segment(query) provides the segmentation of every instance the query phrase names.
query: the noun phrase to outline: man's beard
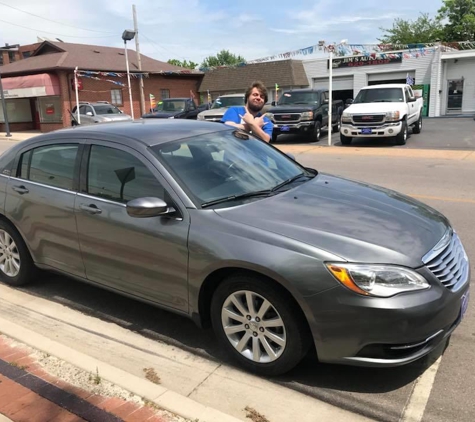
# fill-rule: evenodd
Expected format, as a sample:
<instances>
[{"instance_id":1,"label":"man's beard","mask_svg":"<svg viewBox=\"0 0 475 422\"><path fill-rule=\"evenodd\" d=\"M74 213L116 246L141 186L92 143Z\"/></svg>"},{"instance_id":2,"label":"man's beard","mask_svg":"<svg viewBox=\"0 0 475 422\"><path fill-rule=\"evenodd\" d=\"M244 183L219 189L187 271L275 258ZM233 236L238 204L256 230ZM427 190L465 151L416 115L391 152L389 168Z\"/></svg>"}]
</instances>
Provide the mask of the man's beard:
<instances>
[{"instance_id":1,"label":"man's beard","mask_svg":"<svg viewBox=\"0 0 475 422\"><path fill-rule=\"evenodd\" d=\"M250 102L249 101L247 107L249 111L256 112L256 113L261 111L264 105L256 105Z\"/></svg>"}]
</instances>

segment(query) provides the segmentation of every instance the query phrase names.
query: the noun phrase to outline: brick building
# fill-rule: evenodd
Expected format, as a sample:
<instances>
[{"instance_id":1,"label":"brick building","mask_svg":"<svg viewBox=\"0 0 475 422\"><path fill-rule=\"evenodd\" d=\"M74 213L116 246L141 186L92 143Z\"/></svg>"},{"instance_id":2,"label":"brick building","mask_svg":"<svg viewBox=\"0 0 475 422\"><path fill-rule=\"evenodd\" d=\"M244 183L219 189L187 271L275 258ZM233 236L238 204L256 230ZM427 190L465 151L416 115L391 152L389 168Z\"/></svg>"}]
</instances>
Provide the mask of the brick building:
<instances>
[{"instance_id":1,"label":"brick building","mask_svg":"<svg viewBox=\"0 0 475 422\"><path fill-rule=\"evenodd\" d=\"M79 76L78 91L79 101L107 101L113 103L126 113L131 115L131 105L129 100L124 49L117 48L58 42L45 41L41 43L22 47L16 46L10 51L0 50L5 63L0 68L10 127L12 131L30 130L35 129L46 132L70 126L71 122L70 112L76 104L74 73L77 68ZM175 66L141 55L142 72L138 71L136 51L128 49L128 54L133 102L132 106L136 117L141 115L139 77L143 77L144 84L145 112L150 108L149 98L152 94L158 102L161 98L197 96L203 73ZM4 113L0 102L0 130L4 130Z\"/></svg>"}]
</instances>

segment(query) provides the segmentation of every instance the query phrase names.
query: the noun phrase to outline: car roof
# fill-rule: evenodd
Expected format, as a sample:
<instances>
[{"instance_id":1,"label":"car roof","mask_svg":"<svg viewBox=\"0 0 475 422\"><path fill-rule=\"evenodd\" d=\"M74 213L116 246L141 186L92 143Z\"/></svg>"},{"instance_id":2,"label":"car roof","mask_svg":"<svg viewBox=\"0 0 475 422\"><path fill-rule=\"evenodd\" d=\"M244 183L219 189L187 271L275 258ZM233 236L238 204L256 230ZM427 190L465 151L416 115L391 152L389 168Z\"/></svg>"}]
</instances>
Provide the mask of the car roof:
<instances>
[{"instance_id":1,"label":"car roof","mask_svg":"<svg viewBox=\"0 0 475 422\"><path fill-rule=\"evenodd\" d=\"M126 145L130 145L136 143L146 146L152 146L172 141L201 135L229 130L235 130L235 128L219 123L184 119L139 119L134 121L107 123L103 123L92 126L78 126L73 128L63 129L34 137L22 142L23 146L29 143L34 143L43 140L53 140L78 139L92 139L109 140Z\"/></svg>"},{"instance_id":2,"label":"car roof","mask_svg":"<svg viewBox=\"0 0 475 422\"><path fill-rule=\"evenodd\" d=\"M175 97L171 98L167 98L160 101L164 101L181 100L191 100L191 98L189 97Z\"/></svg>"},{"instance_id":3,"label":"car roof","mask_svg":"<svg viewBox=\"0 0 475 422\"><path fill-rule=\"evenodd\" d=\"M395 83L393 84L383 84L367 86L361 89L370 89L387 88L403 88L408 86L409 85L398 83L400 84Z\"/></svg>"}]
</instances>

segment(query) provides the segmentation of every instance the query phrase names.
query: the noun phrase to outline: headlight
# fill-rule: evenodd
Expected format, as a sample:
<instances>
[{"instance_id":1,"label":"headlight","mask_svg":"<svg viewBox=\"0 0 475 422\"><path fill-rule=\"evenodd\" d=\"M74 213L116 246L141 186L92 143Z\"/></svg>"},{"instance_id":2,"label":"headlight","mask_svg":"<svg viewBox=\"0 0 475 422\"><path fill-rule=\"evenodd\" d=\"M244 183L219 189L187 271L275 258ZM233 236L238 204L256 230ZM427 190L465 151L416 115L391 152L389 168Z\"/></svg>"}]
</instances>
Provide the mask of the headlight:
<instances>
[{"instance_id":1,"label":"headlight","mask_svg":"<svg viewBox=\"0 0 475 422\"><path fill-rule=\"evenodd\" d=\"M352 115L348 113L343 112L342 116L341 117L341 122L344 123L351 123Z\"/></svg>"},{"instance_id":2,"label":"headlight","mask_svg":"<svg viewBox=\"0 0 475 422\"><path fill-rule=\"evenodd\" d=\"M386 265L356 264L338 263L325 263L331 273L338 281L351 290L362 295L368 296L389 297L397 294L403 292L427 289L431 286L424 277L412 270L402 267Z\"/></svg>"},{"instance_id":3,"label":"headlight","mask_svg":"<svg viewBox=\"0 0 475 422\"><path fill-rule=\"evenodd\" d=\"M400 120L400 113L401 112L397 111L386 112L386 120L389 121L395 121Z\"/></svg>"},{"instance_id":4,"label":"headlight","mask_svg":"<svg viewBox=\"0 0 475 422\"><path fill-rule=\"evenodd\" d=\"M313 112L311 111L306 111L308 112L303 112L301 115L302 120L313 120Z\"/></svg>"},{"instance_id":5,"label":"headlight","mask_svg":"<svg viewBox=\"0 0 475 422\"><path fill-rule=\"evenodd\" d=\"M170 116L170 117L167 118L169 119L174 119L175 117L174 116Z\"/></svg>"},{"instance_id":6,"label":"headlight","mask_svg":"<svg viewBox=\"0 0 475 422\"><path fill-rule=\"evenodd\" d=\"M274 116L273 113L268 112L264 114L272 121L274 120Z\"/></svg>"},{"instance_id":7,"label":"headlight","mask_svg":"<svg viewBox=\"0 0 475 422\"><path fill-rule=\"evenodd\" d=\"M198 113L197 119L200 120L205 120L203 115L199 114Z\"/></svg>"}]
</instances>

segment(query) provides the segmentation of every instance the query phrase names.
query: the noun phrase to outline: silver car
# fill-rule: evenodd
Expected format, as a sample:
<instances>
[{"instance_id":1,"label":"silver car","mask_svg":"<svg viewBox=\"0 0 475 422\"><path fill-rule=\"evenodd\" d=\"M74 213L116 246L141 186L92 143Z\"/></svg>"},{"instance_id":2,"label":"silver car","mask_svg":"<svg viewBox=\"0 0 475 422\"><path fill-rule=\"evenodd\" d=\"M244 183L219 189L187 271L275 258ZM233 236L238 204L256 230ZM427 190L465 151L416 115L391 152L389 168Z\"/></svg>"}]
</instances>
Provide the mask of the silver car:
<instances>
[{"instance_id":1,"label":"silver car","mask_svg":"<svg viewBox=\"0 0 475 422\"><path fill-rule=\"evenodd\" d=\"M211 109L200 112L197 117L198 120L203 120L216 122L220 122L223 116L229 107L236 106L244 106L244 93L240 93L238 94L229 94L220 96L216 99L211 107Z\"/></svg>"},{"instance_id":2,"label":"silver car","mask_svg":"<svg viewBox=\"0 0 475 422\"><path fill-rule=\"evenodd\" d=\"M164 308L191 318L201 326L212 325L222 346L246 369L265 375L282 374L297 365L313 343L320 361L369 366L397 366L419 359L447 340L462 319L468 303L470 272L469 262L459 237L443 215L420 202L390 190L329 175L302 166L267 143L226 125L188 120L146 119L139 121L56 131L19 143L0 157L0 280L15 287L34 280L38 268L56 271Z\"/></svg>"},{"instance_id":3,"label":"silver car","mask_svg":"<svg viewBox=\"0 0 475 422\"><path fill-rule=\"evenodd\" d=\"M99 123L106 123L124 121L131 121L132 117L126 114L117 107L105 101L99 101L94 103L86 102L79 103L79 108L76 106L73 108L71 126L83 125L91 125ZM79 110L79 117L78 114L78 108Z\"/></svg>"}]
</instances>

